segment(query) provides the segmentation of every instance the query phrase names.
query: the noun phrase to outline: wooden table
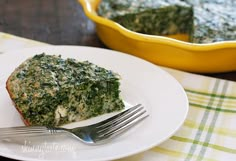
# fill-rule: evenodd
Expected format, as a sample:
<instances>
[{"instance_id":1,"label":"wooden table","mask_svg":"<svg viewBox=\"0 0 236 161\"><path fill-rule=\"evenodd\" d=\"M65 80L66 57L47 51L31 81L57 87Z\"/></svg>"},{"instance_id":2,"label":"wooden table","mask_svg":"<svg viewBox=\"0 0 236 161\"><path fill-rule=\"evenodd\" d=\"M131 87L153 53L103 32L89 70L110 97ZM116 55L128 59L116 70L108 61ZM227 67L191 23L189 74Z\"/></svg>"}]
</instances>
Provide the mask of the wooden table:
<instances>
[{"instance_id":1,"label":"wooden table","mask_svg":"<svg viewBox=\"0 0 236 161\"><path fill-rule=\"evenodd\" d=\"M106 47L99 39L96 34L94 25L85 15L80 4L75 0L0 0L0 32L4 32L27 38L36 40L52 44L59 45L79 45L106 48ZM231 73L206 74L206 75L219 78L236 81L236 72L229 72ZM0 159L4 159L1 156Z\"/></svg>"}]
</instances>

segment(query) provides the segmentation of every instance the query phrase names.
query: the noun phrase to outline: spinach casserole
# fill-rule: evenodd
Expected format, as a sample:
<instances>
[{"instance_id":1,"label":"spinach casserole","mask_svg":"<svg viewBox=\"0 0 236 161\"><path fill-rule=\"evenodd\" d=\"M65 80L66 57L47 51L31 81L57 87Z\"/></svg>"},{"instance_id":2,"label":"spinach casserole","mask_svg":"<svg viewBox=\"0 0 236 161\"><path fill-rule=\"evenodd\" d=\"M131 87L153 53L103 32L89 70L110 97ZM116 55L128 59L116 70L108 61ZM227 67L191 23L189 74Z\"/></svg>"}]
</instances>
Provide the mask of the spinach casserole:
<instances>
[{"instance_id":1,"label":"spinach casserole","mask_svg":"<svg viewBox=\"0 0 236 161\"><path fill-rule=\"evenodd\" d=\"M98 14L103 17L110 19L118 23L128 29L136 32L153 35L163 35L184 34L189 35L189 41L195 43L208 43L220 41L236 40L236 2L232 0L227 1L221 0L124 0L102 0L98 7Z\"/></svg>"},{"instance_id":2,"label":"spinach casserole","mask_svg":"<svg viewBox=\"0 0 236 161\"><path fill-rule=\"evenodd\" d=\"M9 77L6 84L7 90L17 109L21 115L26 125L35 125L58 126L69 123L86 119L106 113L120 110L124 108L124 104L120 97L119 82L119 75L111 71L91 63L87 61L81 62L71 58L63 59L59 56L53 55L47 55L43 53L43 54L36 55L22 63Z\"/></svg>"}]
</instances>

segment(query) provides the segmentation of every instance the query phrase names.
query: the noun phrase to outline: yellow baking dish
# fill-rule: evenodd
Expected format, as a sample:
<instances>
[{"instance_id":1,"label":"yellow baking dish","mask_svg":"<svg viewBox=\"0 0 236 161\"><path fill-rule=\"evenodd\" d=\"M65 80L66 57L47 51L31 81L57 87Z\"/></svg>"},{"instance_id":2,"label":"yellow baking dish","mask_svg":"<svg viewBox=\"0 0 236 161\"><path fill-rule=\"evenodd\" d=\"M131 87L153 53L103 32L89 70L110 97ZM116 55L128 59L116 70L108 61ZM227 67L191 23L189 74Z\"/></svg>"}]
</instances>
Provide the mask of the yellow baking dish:
<instances>
[{"instance_id":1,"label":"yellow baking dish","mask_svg":"<svg viewBox=\"0 0 236 161\"><path fill-rule=\"evenodd\" d=\"M129 30L116 23L113 21L104 18L97 15L96 9L100 2L100 0L78 0L82 6L87 17L91 19L96 25L96 30L99 37L109 48L130 54L137 56L158 65L169 67L181 70L198 73L214 73L223 72L236 71L236 41L228 41L205 44L197 44L186 42L188 36L182 35L173 35L169 37L159 36L155 36L137 33Z\"/></svg>"}]
</instances>

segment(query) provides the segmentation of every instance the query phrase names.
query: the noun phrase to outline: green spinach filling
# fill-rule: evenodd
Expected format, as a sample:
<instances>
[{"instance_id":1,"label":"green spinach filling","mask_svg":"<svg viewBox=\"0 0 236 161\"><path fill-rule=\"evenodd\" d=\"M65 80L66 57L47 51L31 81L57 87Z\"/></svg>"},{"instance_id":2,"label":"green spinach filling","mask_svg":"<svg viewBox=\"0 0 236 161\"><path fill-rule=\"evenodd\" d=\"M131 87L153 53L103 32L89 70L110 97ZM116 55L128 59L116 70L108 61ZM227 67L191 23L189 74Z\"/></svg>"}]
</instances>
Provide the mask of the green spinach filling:
<instances>
[{"instance_id":1,"label":"green spinach filling","mask_svg":"<svg viewBox=\"0 0 236 161\"><path fill-rule=\"evenodd\" d=\"M178 0L167 1L145 0L126 0L128 1L118 0L115 1L111 0L103 0L98 9L98 14L102 16L110 19L120 24L126 28L136 32L147 34L158 35L166 35L183 33L186 34L190 34L191 30L193 13L191 6L186 3L182 2Z\"/></svg>"},{"instance_id":2,"label":"green spinach filling","mask_svg":"<svg viewBox=\"0 0 236 161\"><path fill-rule=\"evenodd\" d=\"M210 0L164 0L160 1L154 0L125 0L127 1L119 0L103 0L98 7L98 11L97 11L99 15L112 20L120 24L126 28L133 31L146 34L155 35L162 35L185 34L189 35L189 41L195 43L208 43L221 41L236 40L236 1Z\"/></svg>"},{"instance_id":3,"label":"green spinach filling","mask_svg":"<svg viewBox=\"0 0 236 161\"><path fill-rule=\"evenodd\" d=\"M11 93L13 93L13 100L22 113L23 117L30 122L31 125L38 125L57 126L72 122L90 118L96 116L107 113L120 110L124 108L124 104L120 97L119 82L119 76L111 71L93 64L87 61L79 62L74 59L63 59L59 56L55 56L43 54L35 55L33 58L29 59L19 66L17 70L12 74L10 82L11 82Z\"/></svg>"}]
</instances>

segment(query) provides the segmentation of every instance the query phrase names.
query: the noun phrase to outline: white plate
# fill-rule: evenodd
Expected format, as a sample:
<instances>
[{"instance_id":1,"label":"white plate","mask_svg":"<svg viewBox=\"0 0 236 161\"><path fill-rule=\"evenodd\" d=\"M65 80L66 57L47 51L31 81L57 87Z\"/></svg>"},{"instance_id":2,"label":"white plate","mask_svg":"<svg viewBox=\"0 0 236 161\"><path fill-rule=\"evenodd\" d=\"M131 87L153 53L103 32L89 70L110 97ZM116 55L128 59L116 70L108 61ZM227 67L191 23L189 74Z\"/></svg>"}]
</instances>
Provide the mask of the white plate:
<instances>
[{"instance_id":1,"label":"white plate","mask_svg":"<svg viewBox=\"0 0 236 161\"><path fill-rule=\"evenodd\" d=\"M5 141L0 141L0 155L11 158L23 160L84 160L88 161L95 160L109 160L116 159L132 155L149 149L161 143L173 135L180 127L183 123L187 115L188 109L188 102L187 97L183 89L180 85L174 78L157 66L138 58L122 53L110 50L89 47L63 46L46 46L48 47L32 48L8 52L0 56L0 127L18 126L23 124L17 112L12 104L5 87L5 83L7 78L14 69L22 62L29 57L44 52L48 54L60 54L64 58L69 57L81 60L88 60L98 65L114 71L120 74L122 78L121 83L121 93L123 98L128 104L133 105L137 103L142 103L151 115L142 122L122 135L103 145L93 146L85 145L73 138L67 136L55 137L44 137L39 140L30 138Z\"/></svg>"}]
</instances>

